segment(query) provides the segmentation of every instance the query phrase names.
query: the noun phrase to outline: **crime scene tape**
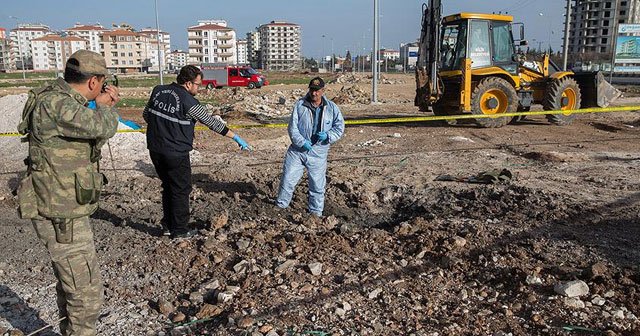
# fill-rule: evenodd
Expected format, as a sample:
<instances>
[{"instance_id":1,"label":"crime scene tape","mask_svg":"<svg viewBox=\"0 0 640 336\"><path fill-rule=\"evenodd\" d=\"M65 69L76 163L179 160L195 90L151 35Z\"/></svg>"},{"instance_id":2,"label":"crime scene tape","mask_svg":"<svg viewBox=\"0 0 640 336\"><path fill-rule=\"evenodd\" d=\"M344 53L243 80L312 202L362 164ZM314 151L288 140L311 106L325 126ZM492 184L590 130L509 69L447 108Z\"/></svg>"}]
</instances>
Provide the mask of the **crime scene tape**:
<instances>
[{"instance_id":1,"label":"crime scene tape","mask_svg":"<svg viewBox=\"0 0 640 336\"><path fill-rule=\"evenodd\" d=\"M441 116L408 117L353 119L345 120L345 125L364 125L369 124L402 123L455 120L468 119L493 118L557 114L563 114L567 115L572 114L601 113L626 112L640 111L640 106L622 106L620 107L596 108L590 108L574 110L535 111L508 113L504 113L495 115L483 114L482 115L472 114ZM284 128L289 125L285 123L272 123L270 124L245 124L229 125L229 128L234 129L265 128ZM118 130L117 133L143 132L147 131L143 128L138 130L128 129ZM0 133L0 137L12 137L21 136L19 133ZM210 129L205 126L196 126L194 130L201 131Z\"/></svg>"}]
</instances>

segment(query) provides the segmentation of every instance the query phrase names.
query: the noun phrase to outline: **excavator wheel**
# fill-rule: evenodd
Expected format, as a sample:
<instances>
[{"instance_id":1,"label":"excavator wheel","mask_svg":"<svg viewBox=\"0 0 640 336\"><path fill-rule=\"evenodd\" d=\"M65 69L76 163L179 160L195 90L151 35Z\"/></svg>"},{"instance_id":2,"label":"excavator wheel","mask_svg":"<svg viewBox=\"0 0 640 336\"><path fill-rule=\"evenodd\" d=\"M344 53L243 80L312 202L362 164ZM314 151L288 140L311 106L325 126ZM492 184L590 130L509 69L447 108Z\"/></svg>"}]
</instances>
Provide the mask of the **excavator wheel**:
<instances>
[{"instance_id":1,"label":"excavator wheel","mask_svg":"<svg viewBox=\"0 0 640 336\"><path fill-rule=\"evenodd\" d=\"M554 80L548 85L543 102L543 110L575 110L580 108L581 102L581 94L580 89L576 81L573 78L566 77L556 80ZM568 113L568 114L563 113L559 114L547 114L546 117L549 122L561 126L570 124L575 119L576 115Z\"/></svg>"},{"instance_id":2,"label":"excavator wheel","mask_svg":"<svg viewBox=\"0 0 640 336\"><path fill-rule=\"evenodd\" d=\"M505 113L512 113L517 110L518 102L518 97L514 87L507 81L498 77L488 77L481 80L472 93L471 102L472 114L497 115ZM498 117L494 118L480 118L475 120L479 126L487 128L495 128L505 126L511 121L511 117Z\"/></svg>"}]
</instances>

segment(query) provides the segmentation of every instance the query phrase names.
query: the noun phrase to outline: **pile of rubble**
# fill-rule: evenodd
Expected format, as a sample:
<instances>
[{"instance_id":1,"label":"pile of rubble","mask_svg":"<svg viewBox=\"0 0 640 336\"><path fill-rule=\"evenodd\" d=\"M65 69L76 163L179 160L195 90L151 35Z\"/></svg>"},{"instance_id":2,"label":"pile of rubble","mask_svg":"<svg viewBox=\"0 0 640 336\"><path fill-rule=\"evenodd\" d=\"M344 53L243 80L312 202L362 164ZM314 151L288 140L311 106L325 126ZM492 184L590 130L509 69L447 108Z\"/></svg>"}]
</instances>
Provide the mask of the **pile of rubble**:
<instances>
[{"instance_id":1,"label":"pile of rubble","mask_svg":"<svg viewBox=\"0 0 640 336\"><path fill-rule=\"evenodd\" d=\"M367 77L361 74L355 73L346 73L348 74L343 74L334 79L329 81L329 84L350 84L357 83L362 81L366 78L370 78L372 77Z\"/></svg>"},{"instance_id":2,"label":"pile of rubble","mask_svg":"<svg viewBox=\"0 0 640 336\"><path fill-rule=\"evenodd\" d=\"M367 83L371 83L373 76L370 74L365 75L361 73L349 73L345 74L342 74L335 79L328 82L331 84L344 84ZM393 79L381 73L379 81L380 84L403 84L406 82L401 79Z\"/></svg>"},{"instance_id":3,"label":"pile of rubble","mask_svg":"<svg viewBox=\"0 0 640 336\"><path fill-rule=\"evenodd\" d=\"M337 94L332 100L338 105L345 104L370 104L370 93L357 86L343 86Z\"/></svg>"},{"instance_id":4,"label":"pile of rubble","mask_svg":"<svg viewBox=\"0 0 640 336\"><path fill-rule=\"evenodd\" d=\"M301 89L287 90L271 92L261 92L244 90L244 89L233 88L233 89L214 90L203 94L199 98L202 100L212 99L220 103L216 106L210 105L208 106L213 113L219 115L223 115L234 111L248 114L260 120L277 119L281 118L290 114L294 104L300 97L304 96L305 91Z\"/></svg>"}]
</instances>

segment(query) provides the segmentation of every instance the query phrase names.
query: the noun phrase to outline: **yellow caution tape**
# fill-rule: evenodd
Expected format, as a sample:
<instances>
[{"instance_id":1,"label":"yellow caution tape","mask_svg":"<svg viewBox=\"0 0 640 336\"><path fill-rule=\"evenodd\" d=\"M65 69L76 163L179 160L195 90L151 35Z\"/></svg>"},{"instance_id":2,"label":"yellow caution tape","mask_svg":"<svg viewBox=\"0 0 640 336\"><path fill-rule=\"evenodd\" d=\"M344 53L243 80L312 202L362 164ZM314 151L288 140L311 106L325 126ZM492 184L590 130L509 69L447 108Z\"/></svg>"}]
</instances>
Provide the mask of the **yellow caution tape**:
<instances>
[{"instance_id":1,"label":"yellow caution tape","mask_svg":"<svg viewBox=\"0 0 640 336\"><path fill-rule=\"evenodd\" d=\"M537 111L509 113L505 113L493 115L484 115L469 114L461 115L439 116L409 117L387 118L354 119L345 121L345 125L359 125L372 124L395 123L423 122L428 121L458 120L463 119L498 118L536 115L563 114L567 115L572 114L603 113L640 111L640 106L622 106L621 107L593 108L570 110ZM289 125L285 123L271 123L269 124L247 124L229 125L230 128L235 129L262 128L284 128ZM117 133L126 133L137 132L146 133L145 128L137 130L128 129L124 130L118 130ZM18 133L0 133L0 137L5 136L11 137L22 136ZM194 130L201 131L210 129L205 126L196 126Z\"/></svg>"}]
</instances>

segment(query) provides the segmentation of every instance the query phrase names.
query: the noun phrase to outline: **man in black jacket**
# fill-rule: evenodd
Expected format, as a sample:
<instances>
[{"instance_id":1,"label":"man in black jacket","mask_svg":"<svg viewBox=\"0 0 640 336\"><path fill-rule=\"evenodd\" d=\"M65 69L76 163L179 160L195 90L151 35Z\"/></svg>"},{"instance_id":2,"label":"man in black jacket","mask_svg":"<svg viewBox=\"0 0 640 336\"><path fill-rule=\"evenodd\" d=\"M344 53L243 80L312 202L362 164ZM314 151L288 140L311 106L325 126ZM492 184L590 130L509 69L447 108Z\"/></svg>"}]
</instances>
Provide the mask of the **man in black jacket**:
<instances>
[{"instance_id":1,"label":"man in black jacket","mask_svg":"<svg viewBox=\"0 0 640 336\"><path fill-rule=\"evenodd\" d=\"M147 144L154 167L162 182L162 197L164 234L175 238L192 237L197 231L188 229L189 215L189 196L192 189L191 184L191 169L189 153L193 149L194 130L196 121L201 122L212 130L237 142L242 150L249 150L250 146L241 138L229 129L221 119L210 114L205 106L201 104L195 97L202 82L202 71L197 67L189 64L181 69L177 77L177 83L155 86L143 113L143 117L147 123Z\"/></svg>"}]
</instances>

